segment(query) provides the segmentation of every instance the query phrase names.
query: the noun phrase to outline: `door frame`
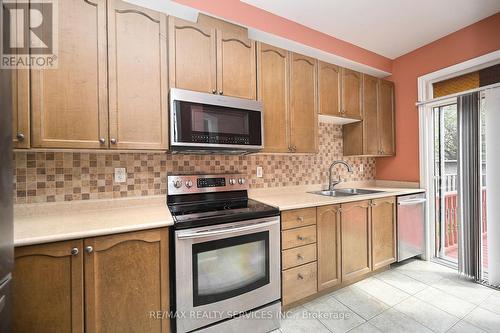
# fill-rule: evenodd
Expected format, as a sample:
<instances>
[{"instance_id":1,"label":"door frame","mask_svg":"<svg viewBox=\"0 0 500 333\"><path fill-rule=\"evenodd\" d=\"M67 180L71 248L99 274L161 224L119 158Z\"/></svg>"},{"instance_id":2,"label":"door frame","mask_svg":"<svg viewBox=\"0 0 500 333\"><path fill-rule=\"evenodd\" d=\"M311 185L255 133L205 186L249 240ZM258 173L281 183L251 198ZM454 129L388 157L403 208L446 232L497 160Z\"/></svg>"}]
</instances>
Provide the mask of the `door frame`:
<instances>
[{"instance_id":1,"label":"door frame","mask_svg":"<svg viewBox=\"0 0 500 333\"><path fill-rule=\"evenodd\" d=\"M432 87L433 83L455 77L475 71L500 63L500 49L469 60L435 71L424 75L417 78L418 96L418 102L425 102L433 99L433 91ZM440 101L436 103L418 104L419 120L419 157L420 179L420 186L426 190L426 193L434 193L434 183L432 175L432 166L434 161L433 153L434 141L432 137L433 132L432 121L432 107L442 103L444 101ZM435 213L435 205L433 201L427 199L426 208L426 213L425 234L426 246L423 258L428 261L432 259L434 254L433 241L435 235L433 226Z\"/></svg>"}]
</instances>

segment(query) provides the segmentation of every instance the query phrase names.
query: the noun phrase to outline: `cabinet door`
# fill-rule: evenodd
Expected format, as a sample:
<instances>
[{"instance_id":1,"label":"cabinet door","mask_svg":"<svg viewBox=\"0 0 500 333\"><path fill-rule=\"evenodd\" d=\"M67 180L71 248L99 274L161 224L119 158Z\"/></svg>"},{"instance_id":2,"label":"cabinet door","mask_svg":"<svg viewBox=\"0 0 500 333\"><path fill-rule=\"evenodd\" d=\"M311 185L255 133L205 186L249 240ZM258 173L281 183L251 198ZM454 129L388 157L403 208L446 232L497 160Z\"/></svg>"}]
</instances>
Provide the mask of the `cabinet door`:
<instances>
[{"instance_id":1,"label":"cabinet door","mask_svg":"<svg viewBox=\"0 0 500 333\"><path fill-rule=\"evenodd\" d=\"M108 37L109 71L109 107L110 129L110 147L117 149L167 149L168 143L168 135L167 121L168 117L167 56L167 19L164 14L127 4L118 0L110 0L108 4Z\"/></svg>"},{"instance_id":2,"label":"cabinet door","mask_svg":"<svg viewBox=\"0 0 500 333\"><path fill-rule=\"evenodd\" d=\"M364 74L363 77L363 155L377 155L380 153L379 142L380 142L379 137L378 124L377 101L378 79L374 77Z\"/></svg>"},{"instance_id":3,"label":"cabinet door","mask_svg":"<svg viewBox=\"0 0 500 333\"><path fill-rule=\"evenodd\" d=\"M212 28L205 28L195 23L188 22L174 17L169 17L169 65L170 87L204 92L215 93L217 88L216 85L216 29Z\"/></svg>"},{"instance_id":4,"label":"cabinet door","mask_svg":"<svg viewBox=\"0 0 500 333\"><path fill-rule=\"evenodd\" d=\"M341 234L342 256L342 281L345 282L361 276L371 271L371 237L370 218L369 214L370 210L368 201L363 201L345 204L341 205Z\"/></svg>"},{"instance_id":5,"label":"cabinet door","mask_svg":"<svg viewBox=\"0 0 500 333\"><path fill-rule=\"evenodd\" d=\"M358 119L362 119L362 74L358 72L349 69L343 68L342 71L342 112L345 117L349 118Z\"/></svg>"},{"instance_id":6,"label":"cabinet door","mask_svg":"<svg viewBox=\"0 0 500 333\"><path fill-rule=\"evenodd\" d=\"M11 71L12 77L12 128L13 148L30 148L30 119L29 74L29 69L18 69ZM10 32L13 34L14 41L18 39L18 35L24 30L23 22L18 15L13 15L10 17L11 21L11 27L17 27ZM15 1L16 7L18 6L19 1Z\"/></svg>"},{"instance_id":7,"label":"cabinet door","mask_svg":"<svg viewBox=\"0 0 500 333\"><path fill-rule=\"evenodd\" d=\"M306 153L313 153L317 151L317 136L318 138L317 121L317 61L318 60L295 53L292 53L291 57L290 78L290 141L293 152Z\"/></svg>"},{"instance_id":8,"label":"cabinet door","mask_svg":"<svg viewBox=\"0 0 500 333\"><path fill-rule=\"evenodd\" d=\"M319 112L321 115L342 116L341 109L341 68L335 65L319 61L318 80L319 104Z\"/></svg>"},{"instance_id":9,"label":"cabinet door","mask_svg":"<svg viewBox=\"0 0 500 333\"><path fill-rule=\"evenodd\" d=\"M341 282L340 247L340 206L336 205L331 206L323 206L317 208L317 245L318 277L318 291L337 285Z\"/></svg>"},{"instance_id":10,"label":"cabinet door","mask_svg":"<svg viewBox=\"0 0 500 333\"><path fill-rule=\"evenodd\" d=\"M83 332L83 263L82 244L81 240L72 241L15 248L15 268L13 274L12 332Z\"/></svg>"},{"instance_id":11,"label":"cabinet door","mask_svg":"<svg viewBox=\"0 0 500 333\"><path fill-rule=\"evenodd\" d=\"M256 100L256 79L257 75L256 70L256 53L255 42L246 38L243 38L238 34L223 30L217 30L217 79L218 93L229 96L251 99Z\"/></svg>"},{"instance_id":12,"label":"cabinet door","mask_svg":"<svg viewBox=\"0 0 500 333\"><path fill-rule=\"evenodd\" d=\"M47 148L106 148L108 128L108 105L106 31L106 0L67 0L58 2L58 28L60 32L58 44L58 69L31 69L32 123L32 146Z\"/></svg>"},{"instance_id":13,"label":"cabinet door","mask_svg":"<svg viewBox=\"0 0 500 333\"><path fill-rule=\"evenodd\" d=\"M23 69L18 70L12 70L12 124L13 128L12 129L13 147L18 149L23 148L30 148L30 119L29 96L29 70Z\"/></svg>"},{"instance_id":14,"label":"cabinet door","mask_svg":"<svg viewBox=\"0 0 500 333\"><path fill-rule=\"evenodd\" d=\"M150 311L168 311L169 292L167 229L157 229L130 233L92 238L84 240L85 252L84 256L85 274L85 319L87 332L168 332L169 328L169 320L160 320L149 317Z\"/></svg>"},{"instance_id":15,"label":"cabinet door","mask_svg":"<svg viewBox=\"0 0 500 333\"><path fill-rule=\"evenodd\" d=\"M378 109L378 124L380 139L380 147L382 155L395 155L395 133L394 110L394 85L392 82L384 80L379 80Z\"/></svg>"},{"instance_id":16,"label":"cabinet door","mask_svg":"<svg viewBox=\"0 0 500 333\"><path fill-rule=\"evenodd\" d=\"M372 215L372 256L373 270L377 269L390 264L396 261L396 200L393 196L392 198L384 198L373 200L371 205Z\"/></svg>"},{"instance_id":17,"label":"cabinet door","mask_svg":"<svg viewBox=\"0 0 500 333\"><path fill-rule=\"evenodd\" d=\"M289 101L289 52L263 43L257 43L258 67L258 99L263 102L264 112L264 150L267 152L289 152L288 131Z\"/></svg>"}]
</instances>

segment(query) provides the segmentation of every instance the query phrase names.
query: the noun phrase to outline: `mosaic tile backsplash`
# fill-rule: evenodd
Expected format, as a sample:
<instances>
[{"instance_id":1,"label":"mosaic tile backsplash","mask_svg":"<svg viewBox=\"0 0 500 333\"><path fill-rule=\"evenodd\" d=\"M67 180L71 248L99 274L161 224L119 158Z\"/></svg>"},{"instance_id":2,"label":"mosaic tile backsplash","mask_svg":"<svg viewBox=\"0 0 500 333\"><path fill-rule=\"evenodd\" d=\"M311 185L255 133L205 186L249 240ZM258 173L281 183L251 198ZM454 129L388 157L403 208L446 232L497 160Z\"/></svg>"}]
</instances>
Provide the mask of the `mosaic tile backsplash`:
<instances>
[{"instance_id":1,"label":"mosaic tile backsplash","mask_svg":"<svg viewBox=\"0 0 500 333\"><path fill-rule=\"evenodd\" d=\"M344 159L354 166L354 171L351 175L340 165L334 174L350 181L362 181L375 179L375 160L371 158L342 158L342 129L339 125L320 123L319 130L319 153L312 155L271 154L259 154L242 156L222 155L181 155L161 153L124 153L102 152L93 153L69 152L50 152L18 151L14 153L14 197L16 203L27 203L50 202L158 195L166 194L166 176L170 173L222 173L231 172L247 174L250 188L258 188L318 184L327 184L328 168L331 162L338 159ZM114 183L114 170L118 167L126 168L128 180L124 183ZM256 166L263 167L263 178L256 178Z\"/></svg>"}]
</instances>

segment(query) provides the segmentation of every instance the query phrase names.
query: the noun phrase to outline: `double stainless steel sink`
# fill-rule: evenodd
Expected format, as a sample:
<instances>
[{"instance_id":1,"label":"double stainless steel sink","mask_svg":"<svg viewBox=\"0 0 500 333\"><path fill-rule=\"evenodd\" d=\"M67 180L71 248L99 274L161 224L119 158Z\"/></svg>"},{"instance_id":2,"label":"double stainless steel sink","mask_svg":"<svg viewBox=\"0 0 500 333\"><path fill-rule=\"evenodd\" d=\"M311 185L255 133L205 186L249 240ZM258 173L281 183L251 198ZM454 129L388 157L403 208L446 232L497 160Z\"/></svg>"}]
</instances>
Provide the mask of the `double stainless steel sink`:
<instances>
[{"instance_id":1,"label":"double stainless steel sink","mask_svg":"<svg viewBox=\"0 0 500 333\"><path fill-rule=\"evenodd\" d=\"M335 197L343 197L361 195L379 193L383 192L384 191L370 190L363 189L349 188L345 188L347 189L342 189L328 190L309 192L309 193L326 196Z\"/></svg>"}]
</instances>

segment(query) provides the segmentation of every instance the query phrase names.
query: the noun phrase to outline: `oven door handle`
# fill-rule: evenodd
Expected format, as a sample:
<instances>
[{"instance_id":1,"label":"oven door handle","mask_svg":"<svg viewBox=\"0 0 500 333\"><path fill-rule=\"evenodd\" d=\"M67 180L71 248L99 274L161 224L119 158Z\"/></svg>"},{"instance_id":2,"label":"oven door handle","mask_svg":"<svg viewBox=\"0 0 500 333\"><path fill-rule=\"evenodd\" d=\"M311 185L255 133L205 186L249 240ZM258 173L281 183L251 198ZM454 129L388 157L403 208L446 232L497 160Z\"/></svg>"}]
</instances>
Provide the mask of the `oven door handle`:
<instances>
[{"instance_id":1,"label":"oven door handle","mask_svg":"<svg viewBox=\"0 0 500 333\"><path fill-rule=\"evenodd\" d=\"M279 223L279 220L273 220L273 221L248 224L241 226L229 228L220 228L215 230L201 231L194 232L190 233L183 233L176 236L179 240L200 238L204 237L221 235L243 231L247 231L261 228L271 226L275 224Z\"/></svg>"}]
</instances>

